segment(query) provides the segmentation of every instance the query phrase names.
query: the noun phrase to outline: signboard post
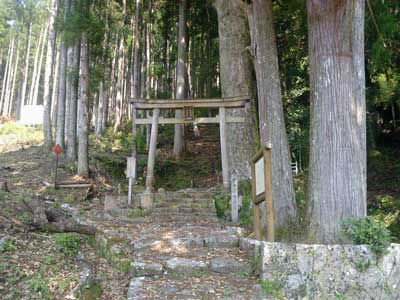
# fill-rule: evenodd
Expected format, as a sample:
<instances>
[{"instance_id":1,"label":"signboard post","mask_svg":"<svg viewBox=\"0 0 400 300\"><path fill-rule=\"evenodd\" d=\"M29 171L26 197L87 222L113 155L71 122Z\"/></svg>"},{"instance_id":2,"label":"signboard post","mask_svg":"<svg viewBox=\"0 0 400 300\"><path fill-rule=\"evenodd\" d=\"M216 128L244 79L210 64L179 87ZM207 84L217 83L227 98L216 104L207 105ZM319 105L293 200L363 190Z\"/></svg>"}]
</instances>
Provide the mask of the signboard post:
<instances>
[{"instance_id":1,"label":"signboard post","mask_svg":"<svg viewBox=\"0 0 400 300\"><path fill-rule=\"evenodd\" d=\"M63 151L62 147L58 144L57 144L52 148L52 152L56 155L55 175L54 182L54 189L57 189L57 176L58 166L59 156L62 152Z\"/></svg>"},{"instance_id":2,"label":"signboard post","mask_svg":"<svg viewBox=\"0 0 400 300\"><path fill-rule=\"evenodd\" d=\"M252 189L253 211L253 218L255 239L260 240L262 239L262 225L260 219L260 204L265 201L266 225L267 229L266 236L267 241L273 242L275 240L274 225L275 224L274 217L274 211L272 195L272 176L271 153L271 146L269 145L264 147L253 157L251 166L252 168Z\"/></svg>"}]
</instances>

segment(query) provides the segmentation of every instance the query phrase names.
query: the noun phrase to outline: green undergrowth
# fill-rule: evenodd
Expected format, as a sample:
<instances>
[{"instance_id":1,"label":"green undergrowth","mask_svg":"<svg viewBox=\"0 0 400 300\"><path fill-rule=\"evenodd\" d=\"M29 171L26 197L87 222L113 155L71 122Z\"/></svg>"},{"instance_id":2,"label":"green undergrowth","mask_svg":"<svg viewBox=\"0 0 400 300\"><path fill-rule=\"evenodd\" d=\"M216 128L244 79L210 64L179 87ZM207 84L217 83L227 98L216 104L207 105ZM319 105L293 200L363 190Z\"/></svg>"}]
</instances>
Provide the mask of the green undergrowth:
<instances>
[{"instance_id":1,"label":"green undergrowth","mask_svg":"<svg viewBox=\"0 0 400 300\"><path fill-rule=\"evenodd\" d=\"M392 240L391 233L387 228L386 230L385 224L375 220L372 216L360 219L351 219L347 220L342 223L342 230L344 237L350 239L354 244L361 245L365 244L369 246L374 253L379 257L387 253L387 249L390 244Z\"/></svg>"},{"instance_id":2,"label":"green undergrowth","mask_svg":"<svg viewBox=\"0 0 400 300\"><path fill-rule=\"evenodd\" d=\"M81 247L82 239L79 234L71 233L55 233L54 236L57 251L58 251L69 257L73 257L77 255Z\"/></svg>"},{"instance_id":3,"label":"green undergrowth","mask_svg":"<svg viewBox=\"0 0 400 300\"><path fill-rule=\"evenodd\" d=\"M27 141L31 140L32 141L36 140L41 141L43 138L43 132L41 127L31 127L16 123L17 122L7 122L0 127L0 135L14 135L18 137L19 139Z\"/></svg>"},{"instance_id":4,"label":"green undergrowth","mask_svg":"<svg viewBox=\"0 0 400 300\"><path fill-rule=\"evenodd\" d=\"M385 225L385 226L391 233L394 239L394 242L400 242L400 161L399 159L400 151L393 148L385 147L378 150L371 151L368 155L368 215Z\"/></svg>"},{"instance_id":5,"label":"green undergrowth","mask_svg":"<svg viewBox=\"0 0 400 300\"><path fill-rule=\"evenodd\" d=\"M247 180L243 180L238 183L238 192L242 199L242 205L239 210L239 219L238 224L242 226L251 227L253 223L253 216L251 206L252 199L251 198L251 182ZM226 220L230 220L230 213L231 209L230 202L230 194L222 189L217 193L213 197L214 200L216 211L218 217Z\"/></svg>"}]
</instances>

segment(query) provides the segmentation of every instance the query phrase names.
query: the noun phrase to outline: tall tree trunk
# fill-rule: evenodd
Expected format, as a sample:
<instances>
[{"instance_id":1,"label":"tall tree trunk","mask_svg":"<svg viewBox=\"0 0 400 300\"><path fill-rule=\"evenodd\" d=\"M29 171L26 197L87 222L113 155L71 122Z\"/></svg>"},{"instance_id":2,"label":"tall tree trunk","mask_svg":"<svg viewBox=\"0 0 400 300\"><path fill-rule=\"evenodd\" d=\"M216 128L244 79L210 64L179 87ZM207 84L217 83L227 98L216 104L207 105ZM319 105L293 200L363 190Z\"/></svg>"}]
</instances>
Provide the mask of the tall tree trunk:
<instances>
[{"instance_id":1,"label":"tall tree trunk","mask_svg":"<svg viewBox=\"0 0 400 300\"><path fill-rule=\"evenodd\" d=\"M252 48L254 56L254 64L257 81L259 122L259 126L261 145L271 144L272 174L272 193L274 201L275 219L275 224L277 228L287 225L289 221L294 220L296 213L296 207L288 141L285 124L281 91L277 48L272 7L272 0L253 0L249 7L248 12L249 22L252 41Z\"/></svg>"},{"instance_id":2,"label":"tall tree trunk","mask_svg":"<svg viewBox=\"0 0 400 300\"><path fill-rule=\"evenodd\" d=\"M3 116L4 115L5 97L7 86L7 84L6 86L9 71L11 64L11 63L10 59L14 42L14 40L13 38L9 45L7 57L6 64L2 80L2 88L0 102L0 112Z\"/></svg>"},{"instance_id":3,"label":"tall tree trunk","mask_svg":"<svg viewBox=\"0 0 400 300\"><path fill-rule=\"evenodd\" d=\"M63 149L65 144L65 135L66 97L66 88L67 66L67 53L68 49L65 40L65 29L62 35L62 37L60 48L60 62L59 85L57 101L57 116L56 139L56 144L59 144ZM69 0L64 0L64 20L63 25L66 26L66 21L69 8L70 2Z\"/></svg>"},{"instance_id":4,"label":"tall tree trunk","mask_svg":"<svg viewBox=\"0 0 400 300\"><path fill-rule=\"evenodd\" d=\"M309 205L308 216L311 221L310 228L319 242L336 242L339 238L340 222L347 218L353 217L357 218L366 216L366 120L364 54L364 0L345 0L327 1L307 0L309 32L311 103L311 145L309 175Z\"/></svg>"},{"instance_id":5,"label":"tall tree trunk","mask_svg":"<svg viewBox=\"0 0 400 300\"><path fill-rule=\"evenodd\" d=\"M247 18L241 0L214 0L213 4L217 11L218 17L219 42L221 82L221 87L222 97L244 96L253 94L251 68L251 61L246 49L250 44L250 39ZM245 109L239 109L227 110L227 116L239 116L247 118L245 123L231 123L227 124L227 137L228 157L230 174L236 174L239 179L250 178L250 160L254 151L254 143L253 122L250 111L250 106Z\"/></svg>"},{"instance_id":6,"label":"tall tree trunk","mask_svg":"<svg viewBox=\"0 0 400 300\"><path fill-rule=\"evenodd\" d=\"M26 45L24 53L25 53L25 61L24 66L25 66L23 83L22 86L22 90L19 109L16 116L18 121L20 116L21 111L20 110L25 104L26 97L27 85L29 69L30 53L30 49L32 29L32 21L30 21L28 27Z\"/></svg>"},{"instance_id":7,"label":"tall tree trunk","mask_svg":"<svg viewBox=\"0 0 400 300\"><path fill-rule=\"evenodd\" d=\"M180 0L179 5L179 18L178 47L178 51L176 71L176 78L177 82L176 93L176 99L185 99L186 83L187 83L185 79L186 74L187 48L187 33L186 35L187 27L186 21L187 13L187 6L188 8L187 0ZM180 157L183 151L184 147L184 129L183 125L175 125L174 144L173 153L176 158ZM181 110L177 110L175 113L175 118L182 118L183 114Z\"/></svg>"},{"instance_id":8,"label":"tall tree trunk","mask_svg":"<svg viewBox=\"0 0 400 300\"><path fill-rule=\"evenodd\" d=\"M11 87L10 104L8 108L8 115L12 115L14 98L15 88L17 75L18 71L19 59L20 41L18 41L17 45L16 60L15 58L14 72ZM20 111L20 107L17 106L19 105L20 103L17 98L15 110L16 114Z\"/></svg>"},{"instance_id":9,"label":"tall tree trunk","mask_svg":"<svg viewBox=\"0 0 400 300\"><path fill-rule=\"evenodd\" d=\"M132 93L132 98L137 99L139 95L140 81L140 69L141 65L140 58L141 31L140 25L141 23L141 0L136 0L135 22L134 45L133 44L134 50L134 56L132 69L133 71L133 79L132 86L133 84ZM132 148L132 157L137 157L137 135L136 124L132 128L133 141ZM132 107L132 119L135 120L136 118L136 110Z\"/></svg>"},{"instance_id":10,"label":"tall tree trunk","mask_svg":"<svg viewBox=\"0 0 400 300\"><path fill-rule=\"evenodd\" d=\"M33 105L33 99L34 91L36 84L35 82L37 77L38 68L38 66L40 70L39 63L39 57L41 52L42 46L42 40L46 33L47 24L43 24L41 28L39 36L39 39L36 45L36 49L34 59L34 64L31 81L30 90L27 103L29 105Z\"/></svg>"},{"instance_id":11,"label":"tall tree trunk","mask_svg":"<svg viewBox=\"0 0 400 300\"><path fill-rule=\"evenodd\" d=\"M13 41L13 45L11 54L10 59L10 63L9 70L6 83L5 99L5 103L4 114L7 115L8 115L9 108L11 99L10 100L11 91L11 87L13 74L14 70L13 65L15 53L16 49L14 39Z\"/></svg>"},{"instance_id":12,"label":"tall tree trunk","mask_svg":"<svg viewBox=\"0 0 400 300\"><path fill-rule=\"evenodd\" d=\"M42 68L44 53L44 51L47 39L48 24L46 24L46 27L45 32L43 38L43 42L42 42L40 55L37 72L36 75L35 84L33 93L32 102L33 105L37 105L38 103L38 96L40 81L42 72Z\"/></svg>"},{"instance_id":13,"label":"tall tree trunk","mask_svg":"<svg viewBox=\"0 0 400 300\"><path fill-rule=\"evenodd\" d=\"M52 93L51 100L52 98L51 107L51 116L52 128L56 128L57 116L57 102L58 96L57 98L59 86L59 79L58 81L60 70L60 47L56 48L55 59L56 59L55 63L52 74L53 74L52 85Z\"/></svg>"},{"instance_id":14,"label":"tall tree trunk","mask_svg":"<svg viewBox=\"0 0 400 300\"><path fill-rule=\"evenodd\" d=\"M77 139L76 141L77 133L77 113L78 97L79 81L78 77L80 66L80 41L81 40L77 39L74 44L72 55L71 69L72 73L70 74L71 86L71 99L68 116L69 120L69 125L67 133L67 159L71 161L75 161L77 156Z\"/></svg>"},{"instance_id":15,"label":"tall tree trunk","mask_svg":"<svg viewBox=\"0 0 400 300\"><path fill-rule=\"evenodd\" d=\"M49 21L49 32L47 45L46 60L45 72L44 83L44 112L43 117L44 139L44 145L46 149L50 149L53 143L52 139L51 118L51 91L50 86L51 82L53 61L54 57L55 36L55 17L57 9L57 0L51 0L50 16Z\"/></svg>"},{"instance_id":16,"label":"tall tree trunk","mask_svg":"<svg viewBox=\"0 0 400 300\"><path fill-rule=\"evenodd\" d=\"M83 32L81 39L80 67L80 77L81 93L78 104L79 105L78 112L78 175L85 177L89 177L88 150L88 135L89 131L88 102L89 84L88 80L89 72L89 67L88 42L86 32Z\"/></svg>"},{"instance_id":17,"label":"tall tree trunk","mask_svg":"<svg viewBox=\"0 0 400 300\"><path fill-rule=\"evenodd\" d=\"M115 116L114 133L118 130L121 124L123 115L123 85L125 65L125 43L124 30L126 11L126 0L122 0L122 11L120 23L119 27L120 29L120 37L118 55L118 70L116 86L116 103Z\"/></svg>"}]
</instances>

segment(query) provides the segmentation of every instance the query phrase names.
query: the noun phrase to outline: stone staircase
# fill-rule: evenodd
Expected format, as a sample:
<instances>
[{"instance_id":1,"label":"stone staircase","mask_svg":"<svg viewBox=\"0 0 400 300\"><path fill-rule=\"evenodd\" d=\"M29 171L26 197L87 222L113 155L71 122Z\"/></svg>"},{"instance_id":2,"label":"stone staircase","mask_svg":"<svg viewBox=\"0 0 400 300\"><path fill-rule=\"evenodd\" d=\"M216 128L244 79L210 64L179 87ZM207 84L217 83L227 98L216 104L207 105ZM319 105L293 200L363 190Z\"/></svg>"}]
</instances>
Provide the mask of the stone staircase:
<instances>
[{"instance_id":1,"label":"stone staircase","mask_svg":"<svg viewBox=\"0 0 400 300\"><path fill-rule=\"evenodd\" d=\"M153 230L142 235L133 242L133 257L130 267L130 273L132 277L128 291L127 300L168 299L265 299L260 290L257 277L253 273L253 266L248 259L246 252L239 249L239 240L244 231L239 228L229 227L223 224L218 220L211 194L206 191L191 191L169 193L162 199L157 202L150 216L153 221Z\"/></svg>"}]
</instances>

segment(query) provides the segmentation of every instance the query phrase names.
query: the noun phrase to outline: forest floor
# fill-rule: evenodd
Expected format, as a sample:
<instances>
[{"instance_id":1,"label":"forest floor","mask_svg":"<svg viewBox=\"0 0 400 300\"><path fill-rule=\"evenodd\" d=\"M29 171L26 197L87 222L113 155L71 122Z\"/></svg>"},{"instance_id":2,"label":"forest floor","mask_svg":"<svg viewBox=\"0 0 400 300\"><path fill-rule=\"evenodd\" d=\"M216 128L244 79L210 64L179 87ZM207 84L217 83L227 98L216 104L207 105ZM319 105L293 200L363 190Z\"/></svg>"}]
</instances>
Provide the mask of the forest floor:
<instances>
[{"instance_id":1,"label":"forest floor","mask_svg":"<svg viewBox=\"0 0 400 300\"><path fill-rule=\"evenodd\" d=\"M17 125L13 123L0 124L0 182L8 181L10 192L0 192L0 239L5 236L10 237L0 248L0 299L69 299L72 290L80 280L82 266L76 256L78 249L84 254L85 258L94 268L94 277L101 282L101 291L95 289L92 295L102 294L97 299L112 300L125 299L130 285L134 284L126 274L126 264L118 265L103 253L99 253L97 242L94 238L69 234L53 234L41 232L31 232L18 224L29 221L28 216L20 211L22 201L30 201L37 193L56 207L66 206L94 223L99 219L104 219L104 197L125 194L127 189L124 171L126 158L129 154L129 130L114 137L109 131L99 140L91 137L91 178L94 188L89 191L85 189L56 189L46 186L43 182L53 182L55 157L43 151L41 144L43 139L41 130ZM189 188L208 188L220 182L219 147L217 130L206 131L202 138L190 141L187 146L188 150L180 162L176 162L169 154L171 129L161 128L159 157L156 171L158 187L166 187L168 191ZM400 161L400 149L386 146L369 154L368 189L369 213L385 222L399 241L400 237ZM208 292L204 299L228 299L235 294L242 295L245 300L248 289L260 291L260 286L255 278L246 275L246 281L238 275L240 280L222 275L217 278L206 270L201 270L187 277L170 272L172 276L166 281L148 278L143 281L148 287L149 299L162 299L150 294L164 286L166 293L179 293L178 299L200 299L198 294L190 295L196 288L187 291L186 284ZM133 245L144 232L159 232L164 237L161 241L155 236L146 236L149 241L163 244L170 239L166 232L175 232L178 227L161 225L172 221L158 217L151 227L142 210L134 209L126 210L124 217L112 216L97 226L112 226L118 234L126 232ZM226 252L239 261L244 262L244 254L238 250L198 249L198 259L208 262ZM76 166L60 160L59 177L63 180L81 180L74 176ZM141 257L145 262L159 264L166 268L167 260L178 257L194 259L186 254L181 256L171 251L163 261ZM227 228L225 223L212 218L202 229L219 232ZM139 184L143 181L145 157L142 153L139 162ZM182 234L181 238L201 229L189 226ZM301 183L297 189L299 196L304 190Z\"/></svg>"},{"instance_id":2,"label":"forest floor","mask_svg":"<svg viewBox=\"0 0 400 300\"><path fill-rule=\"evenodd\" d=\"M90 191L85 189L55 189L46 185L54 181L55 156L43 151L42 145L43 139L42 130L18 125L14 123L0 124L0 182L7 181L10 192L0 191L0 239L8 237L5 243L0 248L0 299L69 299L73 288L79 283L82 266L76 258L76 253L79 248L89 263L95 267L94 276L101 281L101 299L114 300L125 299L130 279L126 274L126 269L115 268L112 262L98 251L96 243L92 237L78 236L71 234L54 234L42 232L32 232L20 224L31 221L26 213L21 212L21 203L30 201L38 194L55 207L61 207L66 204L71 208L83 214L87 213L93 216L103 213L104 197L125 194L127 189L124 171L125 167L125 159L129 154L123 142L130 137L122 134L112 142L107 139L111 136L106 134L102 141L91 137L91 181L94 187ZM170 145L164 144L159 154L160 159L157 171L158 186L165 186L169 189L178 189L190 187L209 187L220 181L218 144L213 136L194 140L186 146L188 150L181 161L177 163L163 148ZM80 181L75 174L76 166L65 161L61 158L58 171L58 180L71 181ZM139 172L144 173L145 158L142 154L142 166ZM136 217L136 211L131 211L131 217ZM164 143L161 137L160 144ZM190 162L196 165L191 167Z\"/></svg>"}]
</instances>

